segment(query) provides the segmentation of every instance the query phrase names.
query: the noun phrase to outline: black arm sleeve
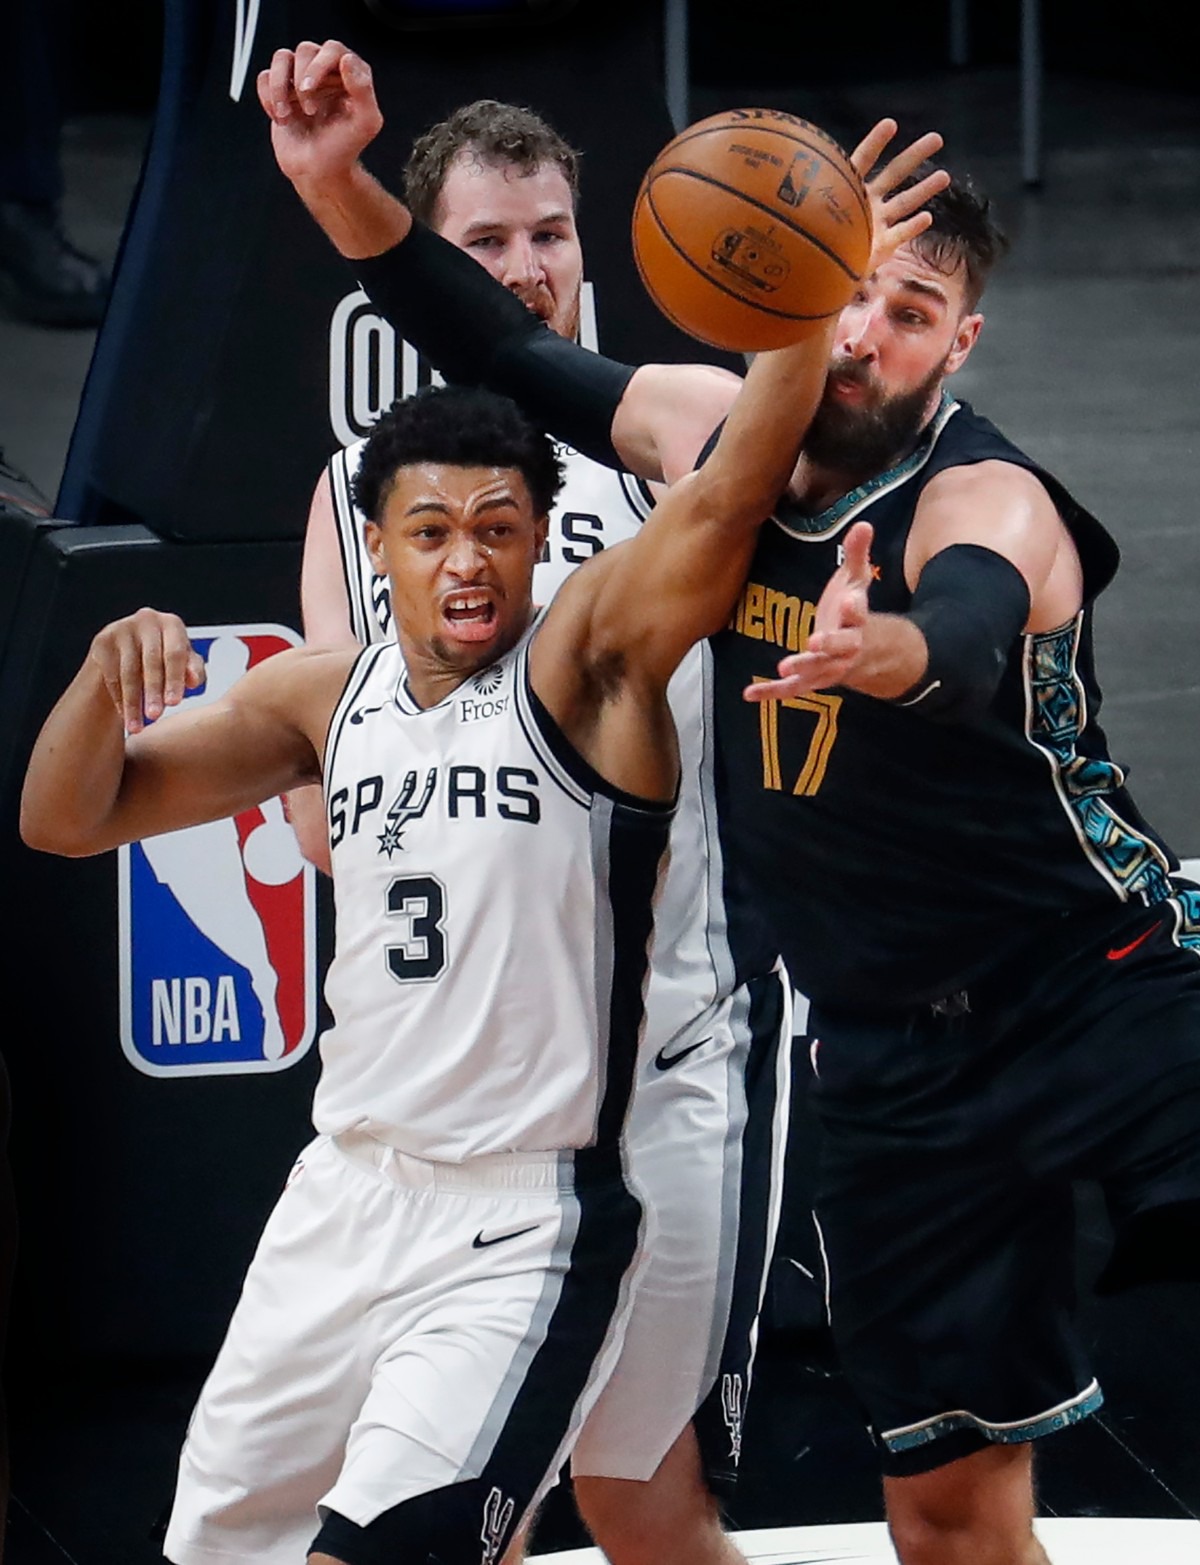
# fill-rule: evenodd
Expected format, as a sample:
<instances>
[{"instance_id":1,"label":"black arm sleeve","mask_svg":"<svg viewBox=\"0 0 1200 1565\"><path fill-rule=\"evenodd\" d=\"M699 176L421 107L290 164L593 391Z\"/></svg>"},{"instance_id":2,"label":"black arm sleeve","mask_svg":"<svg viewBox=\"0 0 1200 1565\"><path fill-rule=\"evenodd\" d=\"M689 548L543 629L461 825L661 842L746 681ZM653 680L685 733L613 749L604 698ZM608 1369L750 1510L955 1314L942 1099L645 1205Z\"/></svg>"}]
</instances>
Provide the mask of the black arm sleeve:
<instances>
[{"instance_id":1,"label":"black arm sleeve","mask_svg":"<svg viewBox=\"0 0 1200 1565\"><path fill-rule=\"evenodd\" d=\"M549 329L469 255L416 222L409 236L384 254L352 263L356 276L377 309L448 381L481 386L512 396L532 418L556 437L605 465L616 468L623 466L612 447L610 424L634 369L568 342Z\"/></svg>"},{"instance_id":2,"label":"black arm sleeve","mask_svg":"<svg viewBox=\"0 0 1200 1565\"><path fill-rule=\"evenodd\" d=\"M982 713L990 703L1000 683L1013 642L1021 635L1030 612L1030 593L1024 578L1013 564L995 551L972 544L954 544L934 555L922 570L907 617L920 627L928 647L928 665L920 680L894 702L944 722L962 721Z\"/></svg>"}]
</instances>

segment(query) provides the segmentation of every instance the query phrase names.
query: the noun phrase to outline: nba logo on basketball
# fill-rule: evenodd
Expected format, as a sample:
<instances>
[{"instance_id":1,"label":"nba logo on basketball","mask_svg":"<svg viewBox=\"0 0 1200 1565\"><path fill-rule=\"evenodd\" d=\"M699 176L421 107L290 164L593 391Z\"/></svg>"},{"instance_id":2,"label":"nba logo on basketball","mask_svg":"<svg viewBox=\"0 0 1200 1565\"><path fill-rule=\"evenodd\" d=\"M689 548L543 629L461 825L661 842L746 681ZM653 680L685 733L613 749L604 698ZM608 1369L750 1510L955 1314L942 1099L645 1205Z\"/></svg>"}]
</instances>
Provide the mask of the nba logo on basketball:
<instances>
[{"instance_id":1,"label":"nba logo on basketball","mask_svg":"<svg viewBox=\"0 0 1200 1565\"><path fill-rule=\"evenodd\" d=\"M119 850L119 932L122 1045L136 1068L153 1076L187 1076L278 1071L290 1067L308 1051L316 1024L315 871L303 860L279 798L234 817L148 839ZM159 721L220 697L246 670L300 640L289 628L274 625L207 627L188 631L193 645L205 662L206 681Z\"/></svg>"}]
</instances>

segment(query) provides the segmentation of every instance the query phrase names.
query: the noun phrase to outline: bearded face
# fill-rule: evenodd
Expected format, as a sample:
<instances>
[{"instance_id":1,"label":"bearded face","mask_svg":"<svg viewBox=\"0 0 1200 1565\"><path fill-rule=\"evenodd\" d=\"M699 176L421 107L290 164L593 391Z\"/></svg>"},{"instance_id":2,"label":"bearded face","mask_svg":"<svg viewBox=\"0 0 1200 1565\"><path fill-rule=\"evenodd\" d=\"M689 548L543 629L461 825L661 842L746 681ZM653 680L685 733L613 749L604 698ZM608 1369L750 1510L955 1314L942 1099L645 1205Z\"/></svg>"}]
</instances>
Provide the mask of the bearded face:
<instances>
[{"instance_id":1,"label":"bearded face","mask_svg":"<svg viewBox=\"0 0 1200 1565\"><path fill-rule=\"evenodd\" d=\"M804 443L805 455L817 466L861 480L885 470L911 450L926 420L929 404L946 371L945 358L916 386L906 391L887 393L875 371L864 361L849 358L835 361L829 372L825 392Z\"/></svg>"}]
</instances>

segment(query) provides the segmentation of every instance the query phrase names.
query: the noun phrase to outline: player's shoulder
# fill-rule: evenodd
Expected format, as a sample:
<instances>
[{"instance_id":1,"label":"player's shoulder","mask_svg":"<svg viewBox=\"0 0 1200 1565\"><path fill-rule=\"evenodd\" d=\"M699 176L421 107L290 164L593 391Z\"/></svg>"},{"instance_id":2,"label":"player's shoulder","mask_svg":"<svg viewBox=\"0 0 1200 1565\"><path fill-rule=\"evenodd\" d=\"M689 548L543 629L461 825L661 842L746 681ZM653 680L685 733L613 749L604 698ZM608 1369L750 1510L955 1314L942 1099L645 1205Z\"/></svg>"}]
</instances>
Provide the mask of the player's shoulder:
<instances>
[{"instance_id":1,"label":"player's shoulder","mask_svg":"<svg viewBox=\"0 0 1200 1565\"><path fill-rule=\"evenodd\" d=\"M337 699L363 649L356 645L326 648L300 647L288 648L256 665L231 692L240 701L292 707L307 706L311 700Z\"/></svg>"},{"instance_id":2,"label":"player's shoulder","mask_svg":"<svg viewBox=\"0 0 1200 1565\"><path fill-rule=\"evenodd\" d=\"M921 504L937 503L946 498L960 499L986 496L1020 498L1032 504L1044 504L1053 509L1053 502L1044 482L1032 468L998 456L945 466L931 476L921 495Z\"/></svg>"}]
</instances>

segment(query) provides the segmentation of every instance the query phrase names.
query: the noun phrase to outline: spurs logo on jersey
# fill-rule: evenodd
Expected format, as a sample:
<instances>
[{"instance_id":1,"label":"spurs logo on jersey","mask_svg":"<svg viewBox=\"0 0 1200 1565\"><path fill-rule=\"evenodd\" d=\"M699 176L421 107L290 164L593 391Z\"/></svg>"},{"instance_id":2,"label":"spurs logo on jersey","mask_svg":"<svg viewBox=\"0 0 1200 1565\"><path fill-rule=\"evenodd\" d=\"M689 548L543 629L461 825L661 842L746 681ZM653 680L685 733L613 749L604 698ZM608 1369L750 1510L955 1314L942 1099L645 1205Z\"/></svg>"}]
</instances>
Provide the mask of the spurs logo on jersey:
<instances>
[{"instance_id":1,"label":"spurs logo on jersey","mask_svg":"<svg viewBox=\"0 0 1200 1565\"><path fill-rule=\"evenodd\" d=\"M315 1122L326 1133L362 1128L420 1157L448 1161L500 1150L574 1149L612 1142L620 1135L640 1048L647 949L670 810L611 797L564 741L527 686L529 632L518 648L430 709L412 699L399 646L384 642L362 653L330 724L325 774L339 945L326 984L335 1024L322 1040L324 1070L315 1101ZM466 696L498 706L494 720L463 724L458 713Z\"/></svg>"},{"instance_id":2,"label":"spurs logo on jersey","mask_svg":"<svg viewBox=\"0 0 1200 1565\"><path fill-rule=\"evenodd\" d=\"M338 789L329 798L330 846L336 849L348 832L352 837L364 828L378 833L379 851L389 856L406 845L403 834L412 823L424 817L436 792L440 796L436 811L450 821L483 817L492 811L503 819L535 825L541 820L538 773L527 766L497 765L491 774L474 764L455 764L442 768L430 766L418 790L419 774L414 768L407 771L380 823L383 801L396 785L377 772Z\"/></svg>"},{"instance_id":3,"label":"spurs logo on jersey","mask_svg":"<svg viewBox=\"0 0 1200 1565\"><path fill-rule=\"evenodd\" d=\"M437 779L437 767L431 767L426 775L424 786L419 798L417 798L417 773L414 769L407 773L402 787L388 811L384 828L379 837L380 851L386 853L389 858L402 844L402 834L408 822L423 815L432 796Z\"/></svg>"},{"instance_id":4,"label":"spurs logo on jersey","mask_svg":"<svg viewBox=\"0 0 1200 1565\"><path fill-rule=\"evenodd\" d=\"M730 1456L735 1466L740 1460L744 1411L744 1379L740 1373L723 1374L721 1392L723 1417L730 1439Z\"/></svg>"},{"instance_id":5,"label":"spurs logo on jersey","mask_svg":"<svg viewBox=\"0 0 1200 1565\"><path fill-rule=\"evenodd\" d=\"M481 1539L483 1546L481 1565L494 1565L499 1559L512 1522L515 1501L510 1497L506 1498L498 1487L493 1487L489 1493L484 1509Z\"/></svg>"}]
</instances>

